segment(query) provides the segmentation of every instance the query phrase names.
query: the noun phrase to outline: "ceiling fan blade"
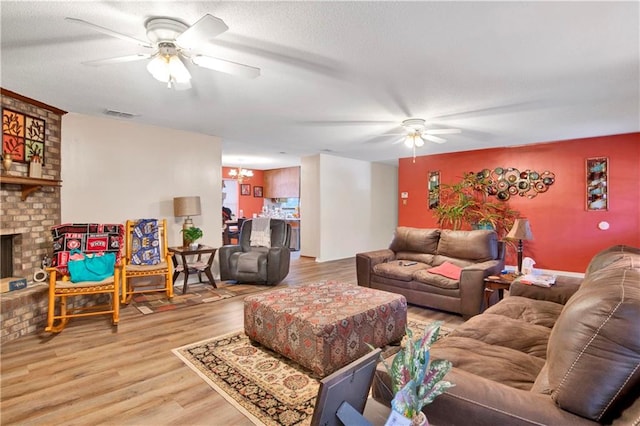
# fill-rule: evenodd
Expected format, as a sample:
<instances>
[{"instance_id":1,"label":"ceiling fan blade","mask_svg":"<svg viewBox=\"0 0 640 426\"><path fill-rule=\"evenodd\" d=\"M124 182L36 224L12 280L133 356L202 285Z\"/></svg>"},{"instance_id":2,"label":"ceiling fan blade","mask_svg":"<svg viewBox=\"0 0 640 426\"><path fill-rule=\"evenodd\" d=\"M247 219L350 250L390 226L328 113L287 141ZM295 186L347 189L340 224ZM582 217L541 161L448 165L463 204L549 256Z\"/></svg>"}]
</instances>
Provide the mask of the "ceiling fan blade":
<instances>
[{"instance_id":1,"label":"ceiling fan blade","mask_svg":"<svg viewBox=\"0 0 640 426\"><path fill-rule=\"evenodd\" d=\"M147 41L143 41L133 37L120 33L114 31L103 27L80 19L65 17L65 20L74 23L83 25L88 27L94 30L113 37L121 39L126 41L133 42L143 47L151 48L154 46Z\"/></svg>"},{"instance_id":2,"label":"ceiling fan blade","mask_svg":"<svg viewBox=\"0 0 640 426\"><path fill-rule=\"evenodd\" d=\"M153 56L150 54L135 54L131 55L117 57L97 60L87 61L82 62L82 64L92 66L97 66L128 62L142 60L151 58Z\"/></svg>"},{"instance_id":3,"label":"ceiling fan blade","mask_svg":"<svg viewBox=\"0 0 640 426\"><path fill-rule=\"evenodd\" d=\"M260 68L258 68L221 59L203 55L196 55L192 58L192 62L196 65L209 69L235 75L253 79L260 76Z\"/></svg>"},{"instance_id":4,"label":"ceiling fan blade","mask_svg":"<svg viewBox=\"0 0 640 426\"><path fill-rule=\"evenodd\" d=\"M394 145L402 143L406 141L407 137L408 136L405 136L401 138L393 142L392 141L392 145Z\"/></svg>"},{"instance_id":5,"label":"ceiling fan blade","mask_svg":"<svg viewBox=\"0 0 640 426\"><path fill-rule=\"evenodd\" d=\"M436 136L435 136L423 133L421 136L423 138L435 143L439 143L439 144L447 142L445 141L447 140Z\"/></svg>"},{"instance_id":6,"label":"ceiling fan blade","mask_svg":"<svg viewBox=\"0 0 640 426\"><path fill-rule=\"evenodd\" d=\"M461 133L461 129L430 129L423 131L423 134L431 135L448 134L457 134Z\"/></svg>"},{"instance_id":7,"label":"ceiling fan blade","mask_svg":"<svg viewBox=\"0 0 640 426\"><path fill-rule=\"evenodd\" d=\"M213 16L209 14L206 14L176 38L176 42L181 48L192 49L212 39L222 33L228 30L228 27L222 19Z\"/></svg>"}]
</instances>

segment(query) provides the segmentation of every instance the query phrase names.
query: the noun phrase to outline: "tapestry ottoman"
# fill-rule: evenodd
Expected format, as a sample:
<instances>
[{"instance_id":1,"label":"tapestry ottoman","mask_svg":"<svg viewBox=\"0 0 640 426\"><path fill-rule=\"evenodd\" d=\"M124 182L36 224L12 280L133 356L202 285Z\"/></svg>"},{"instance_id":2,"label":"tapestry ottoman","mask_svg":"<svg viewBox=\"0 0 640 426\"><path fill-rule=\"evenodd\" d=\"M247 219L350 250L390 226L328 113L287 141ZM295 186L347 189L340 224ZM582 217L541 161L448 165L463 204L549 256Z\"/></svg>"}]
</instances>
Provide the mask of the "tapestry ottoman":
<instances>
[{"instance_id":1,"label":"tapestry ottoman","mask_svg":"<svg viewBox=\"0 0 640 426\"><path fill-rule=\"evenodd\" d=\"M320 377L324 377L357 359L371 350L368 345L379 347L401 340L404 335L407 321L407 304L404 296L383 291L336 282L323 282L303 286L275 290L245 297L244 305L244 326L246 335L250 338L307 368Z\"/></svg>"}]
</instances>

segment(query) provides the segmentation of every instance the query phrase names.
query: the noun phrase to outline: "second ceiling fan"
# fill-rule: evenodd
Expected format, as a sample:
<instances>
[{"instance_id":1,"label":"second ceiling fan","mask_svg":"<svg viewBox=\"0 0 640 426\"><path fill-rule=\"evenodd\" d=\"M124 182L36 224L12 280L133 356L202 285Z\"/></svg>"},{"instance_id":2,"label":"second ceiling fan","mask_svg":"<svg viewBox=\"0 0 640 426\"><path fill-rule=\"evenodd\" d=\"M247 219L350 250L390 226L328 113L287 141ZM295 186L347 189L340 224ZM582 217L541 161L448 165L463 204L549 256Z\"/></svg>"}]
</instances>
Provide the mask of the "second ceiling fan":
<instances>
[{"instance_id":1,"label":"second ceiling fan","mask_svg":"<svg viewBox=\"0 0 640 426\"><path fill-rule=\"evenodd\" d=\"M110 58L83 62L83 64L96 66L141 60L151 59L146 68L156 80L166 83L169 88L185 89L190 87L191 75L185 65L183 59L201 67L217 71L249 78L257 78L260 74L259 68L214 57L195 53L195 49L202 47L205 43L222 33L228 30L228 26L219 18L206 14L194 24L189 26L174 18L159 17L148 19L145 23L146 34L148 41L138 39L80 19L66 17L67 21L83 25L107 35L135 43L142 47L154 49L152 53L145 54L141 53Z\"/></svg>"}]
</instances>

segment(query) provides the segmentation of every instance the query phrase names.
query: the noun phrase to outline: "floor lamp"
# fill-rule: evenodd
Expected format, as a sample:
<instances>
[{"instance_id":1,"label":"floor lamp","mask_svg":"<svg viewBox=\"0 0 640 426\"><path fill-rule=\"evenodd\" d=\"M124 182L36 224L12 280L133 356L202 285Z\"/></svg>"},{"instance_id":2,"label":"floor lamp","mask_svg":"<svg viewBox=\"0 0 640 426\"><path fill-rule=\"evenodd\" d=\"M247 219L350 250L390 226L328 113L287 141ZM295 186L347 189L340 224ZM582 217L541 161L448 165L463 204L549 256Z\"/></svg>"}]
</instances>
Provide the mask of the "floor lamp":
<instances>
[{"instance_id":1,"label":"floor lamp","mask_svg":"<svg viewBox=\"0 0 640 426\"><path fill-rule=\"evenodd\" d=\"M533 240L533 236L531 232L529 221L525 217L520 219L516 219L513 226L509 232L505 237L505 239L518 241L517 249L518 267L517 274L522 276L523 248L523 240Z\"/></svg>"}]
</instances>

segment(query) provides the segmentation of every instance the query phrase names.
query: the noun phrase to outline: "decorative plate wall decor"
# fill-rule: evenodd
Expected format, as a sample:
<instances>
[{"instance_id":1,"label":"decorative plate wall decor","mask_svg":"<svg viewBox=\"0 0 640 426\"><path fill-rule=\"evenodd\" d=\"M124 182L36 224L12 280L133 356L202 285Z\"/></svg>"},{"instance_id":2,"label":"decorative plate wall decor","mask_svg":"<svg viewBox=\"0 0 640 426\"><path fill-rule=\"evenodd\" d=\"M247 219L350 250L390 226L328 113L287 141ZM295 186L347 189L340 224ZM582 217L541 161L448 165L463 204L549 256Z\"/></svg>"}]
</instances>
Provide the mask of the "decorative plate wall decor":
<instances>
[{"instance_id":1,"label":"decorative plate wall decor","mask_svg":"<svg viewBox=\"0 0 640 426\"><path fill-rule=\"evenodd\" d=\"M546 192L555 181L555 174L550 171L545 171L541 173L528 169L523 171L513 168L506 168L498 167L492 170L485 169L477 173L478 178L488 180L487 193L492 195L503 201L507 200L512 196L516 195L530 199L535 197L540 193Z\"/></svg>"}]
</instances>

